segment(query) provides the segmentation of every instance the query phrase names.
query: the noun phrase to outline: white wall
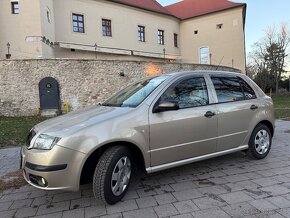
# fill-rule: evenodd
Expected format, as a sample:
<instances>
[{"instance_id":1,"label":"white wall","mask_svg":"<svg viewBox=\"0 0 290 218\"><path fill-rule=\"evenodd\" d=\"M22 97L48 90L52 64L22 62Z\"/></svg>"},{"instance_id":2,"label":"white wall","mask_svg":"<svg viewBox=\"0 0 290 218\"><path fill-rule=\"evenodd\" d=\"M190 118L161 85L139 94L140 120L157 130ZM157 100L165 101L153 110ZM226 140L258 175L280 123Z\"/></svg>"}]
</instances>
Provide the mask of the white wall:
<instances>
[{"instance_id":1,"label":"white wall","mask_svg":"<svg viewBox=\"0 0 290 218\"><path fill-rule=\"evenodd\" d=\"M54 0L55 18L58 22L56 24L56 41L79 43L94 45L96 43L100 46L110 47L161 53L163 52L163 48L166 48L166 53L178 55L180 54L179 49L174 47L173 33L179 34L179 20L172 17L138 9L124 5L122 5L108 1L97 0ZM85 22L85 33L74 33L72 27L72 13L83 14ZM112 37L102 36L102 18L104 18L112 20ZM140 25L145 26L146 30L146 42L139 42L137 36L137 26ZM157 42L157 30L159 29L165 30L165 45L159 45Z\"/></svg>"},{"instance_id":2,"label":"white wall","mask_svg":"<svg viewBox=\"0 0 290 218\"><path fill-rule=\"evenodd\" d=\"M41 26L42 36L43 36L51 42L55 42L55 25L56 21L54 15L54 5L53 0L40 0L40 8ZM49 58L53 58L55 57L54 50L51 46L44 43L42 43L43 57ZM48 21L47 11L51 12L50 13L50 18Z\"/></svg>"},{"instance_id":3,"label":"white wall","mask_svg":"<svg viewBox=\"0 0 290 218\"><path fill-rule=\"evenodd\" d=\"M216 65L220 64L224 66L234 67L239 69L243 72L245 72L245 52L244 41L243 18L243 8L241 7L235 9L227 10L220 12L202 16L195 18L183 21L180 26L181 42L181 54L184 62L195 63L199 63L199 49L205 46L209 47L210 53L212 54L211 63ZM218 24L222 24L222 28L217 30L216 26ZM198 34L193 34L196 29Z\"/></svg>"},{"instance_id":4,"label":"white wall","mask_svg":"<svg viewBox=\"0 0 290 218\"><path fill-rule=\"evenodd\" d=\"M1 59L5 58L5 54L7 53L7 48L6 44L9 42L11 45L11 50L12 58L26 58L37 57L42 55L42 43L38 42L34 43L26 43L25 38L32 35L39 36L41 35L41 29L40 12L39 14L40 6L38 0L19 0L20 14L11 14L11 2L8 0L0 0L0 57Z\"/></svg>"},{"instance_id":5,"label":"white wall","mask_svg":"<svg viewBox=\"0 0 290 218\"><path fill-rule=\"evenodd\" d=\"M95 59L94 47L78 46L72 46L68 45L64 48L52 47L42 42L26 43L25 36L44 36L51 42L61 42L83 44L94 46L95 42L99 46L158 53L162 56L163 49L166 49L167 58L172 55L173 59L177 57L182 58L182 61L188 63L199 63L199 49L204 46L208 46L211 54L211 64L222 65L237 68L245 72L245 55L243 21L243 7L210 14L187 20L181 21L173 17L143 10L124 5L102 0L19 0L20 10L20 14L16 15L11 14L11 2L8 0L0 0L0 59L5 57L7 50L6 45L8 41L11 45L11 50L12 58L74 58ZM72 13L84 14L85 24L85 33L73 33ZM104 53L99 53L98 57L102 59L145 60L149 59L138 56L105 55L104 50L98 50ZM104 18L112 20L112 37L102 36L102 18ZM138 42L138 24L146 27L146 42ZM157 32L159 28L165 31L165 45L159 45L157 42ZM179 48L174 48L174 33L177 33L179 38ZM48 7L51 14L51 23L47 21L47 12ZM216 24L223 24L222 29L216 29ZM76 52L71 52L70 48L76 48ZM198 34L194 35L194 30L198 30Z\"/></svg>"}]
</instances>

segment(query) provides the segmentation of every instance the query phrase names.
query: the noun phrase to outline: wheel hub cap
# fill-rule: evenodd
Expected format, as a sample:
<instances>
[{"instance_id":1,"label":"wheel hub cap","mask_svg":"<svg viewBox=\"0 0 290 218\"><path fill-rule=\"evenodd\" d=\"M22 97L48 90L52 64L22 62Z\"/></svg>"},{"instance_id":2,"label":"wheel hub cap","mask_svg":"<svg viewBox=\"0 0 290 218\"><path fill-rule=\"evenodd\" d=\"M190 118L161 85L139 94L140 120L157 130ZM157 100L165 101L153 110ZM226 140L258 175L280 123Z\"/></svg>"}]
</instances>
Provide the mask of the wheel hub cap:
<instances>
[{"instance_id":1,"label":"wheel hub cap","mask_svg":"<svg viewBox=\"0 0 290 218\"><path fill-rule=\"evenodd\" d=\"M111 189L114 195L116 196L120 196L126 189L129 183L131 175L131 162L129 158L127 157L122 157L117 163L112 174L111 185Z\"/></svg>"},{"instance_id":2,"label":"wheel hub cap","mask_svg":"<svg viewBox=\"0 0 290 218\"><path fill-rule=\"evenodd\" d=\"M270 143L270 137L267 131L265 130L261 130L256 134L255 139L255 148L257 152L257 153L262 155L266 153L269 149Z\"/></svg>"}]
</instances>

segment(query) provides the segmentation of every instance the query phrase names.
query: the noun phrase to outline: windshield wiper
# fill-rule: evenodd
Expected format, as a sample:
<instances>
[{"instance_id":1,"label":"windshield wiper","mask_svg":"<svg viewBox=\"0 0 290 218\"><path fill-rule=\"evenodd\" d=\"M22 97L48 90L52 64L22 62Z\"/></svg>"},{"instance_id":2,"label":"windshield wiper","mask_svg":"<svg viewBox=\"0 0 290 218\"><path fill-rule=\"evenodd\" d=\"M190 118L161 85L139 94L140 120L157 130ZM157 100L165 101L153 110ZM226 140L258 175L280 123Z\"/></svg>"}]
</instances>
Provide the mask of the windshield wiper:
<instances>
[{"instance_id":1,"label":"windshield wiper","mask_svg":"<svg viewBox=\"0 0 290 218\"><path fill-rule=\"evenodd\" d=\"M100 105L102 106L115 107L121 107L122 104L114 104L108 103L104 103Z\"/></svg>"}]
</instances>

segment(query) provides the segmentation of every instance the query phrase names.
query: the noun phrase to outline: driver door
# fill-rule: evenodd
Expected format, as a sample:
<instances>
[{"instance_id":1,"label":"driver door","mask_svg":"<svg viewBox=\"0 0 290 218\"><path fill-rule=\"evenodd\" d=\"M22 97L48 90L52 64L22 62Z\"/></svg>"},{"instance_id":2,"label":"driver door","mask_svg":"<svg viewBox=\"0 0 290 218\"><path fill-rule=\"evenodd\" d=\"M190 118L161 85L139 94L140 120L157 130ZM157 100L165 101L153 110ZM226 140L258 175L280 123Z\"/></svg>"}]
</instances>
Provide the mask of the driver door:
<instances>
[{"instance_id":1,"label":"driver door","mask_svg":"<svg viewBox=\"0 0 290 218\"><path fill-rule=\"evenodd\" d=\"M216 105L209 105L209 96L205 79L202 75L200 76L193 76L180 79L171 85L161 96L156 102L154 106L155 107L163 102L176 102L181 109L173 111L167 111L156 113L149 111L150 139L151 167L170 163L195 157L215 152L217 144L217 128Z\"/></svg>"}]
</instances>

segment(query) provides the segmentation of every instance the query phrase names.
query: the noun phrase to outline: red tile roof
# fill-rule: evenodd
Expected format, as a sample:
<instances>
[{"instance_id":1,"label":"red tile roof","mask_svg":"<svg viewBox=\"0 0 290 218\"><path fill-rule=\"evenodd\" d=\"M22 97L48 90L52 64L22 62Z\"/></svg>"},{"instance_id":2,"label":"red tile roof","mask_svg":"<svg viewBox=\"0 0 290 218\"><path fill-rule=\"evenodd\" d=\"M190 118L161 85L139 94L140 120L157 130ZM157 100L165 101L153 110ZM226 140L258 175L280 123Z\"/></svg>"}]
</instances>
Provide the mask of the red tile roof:
<instances>
[{"instance_id":1,"label":"red tile roof","mask_svg":"<svg viewBox=\"0 0 290 218\"><path fill-rule=\"evenodd\" d=\"M164 14L174 16L168 12L166 8L161 5L155 0L109 0L113 2L114 2L131 6L155 12Z\"/></svg>"},{"instance_id":2,"label":"red tile roof","mask_svg":"<svg viewBox=\"0 0 290 218\"><path fill-rule=\"evenodd\" d=\"M186 19L203 15L211 13L241 6L245 6L247 4L241 3L236 3L225 0L183 0L183 1L170 5L166 6L165 8L172 14L177 17L181 19Z\"/></svg>"},{"instance_id":3,"label":"red tile roof","mask_svg":"<svg viewBox=\"0 0 290 218\"><path fill-rule=\"evenodd\" d=\"M168 6L164 7L155 0L107 0L109 1L130 6L150 11L164 14L176 17L180 19L186 19L203 15L227 9L238 7L247 5L243 3L236 3L225 0L184 0Z\"/></svg>"}]
</instances>

